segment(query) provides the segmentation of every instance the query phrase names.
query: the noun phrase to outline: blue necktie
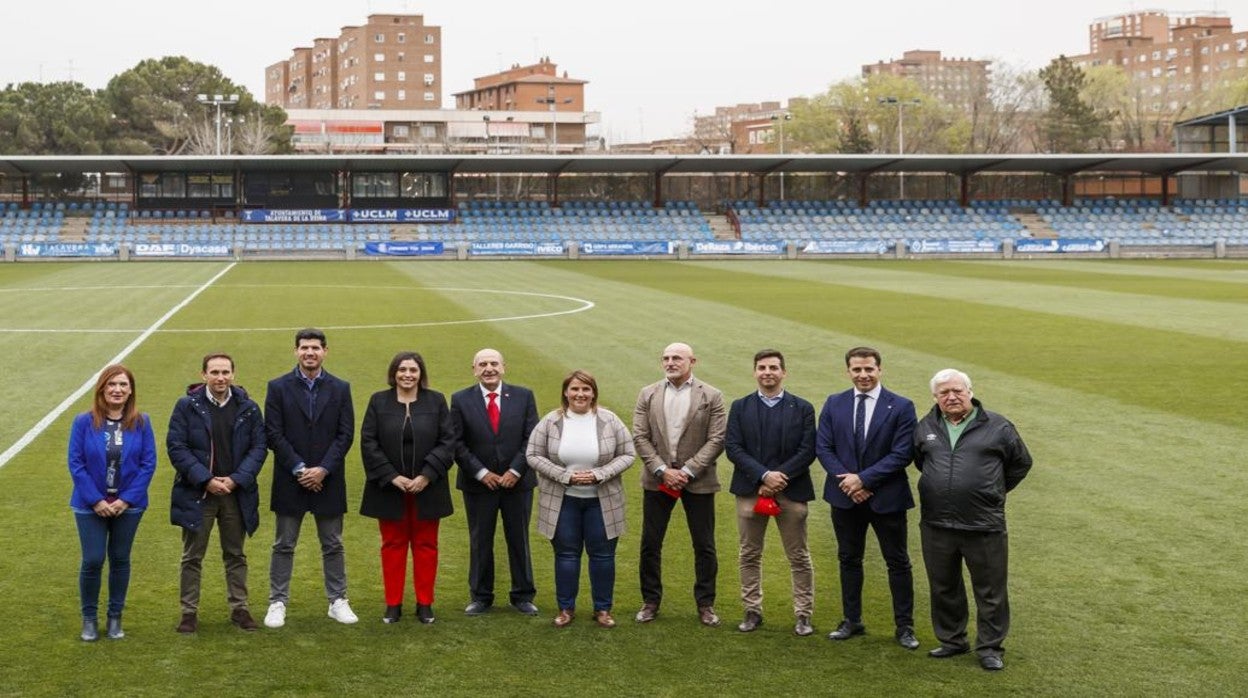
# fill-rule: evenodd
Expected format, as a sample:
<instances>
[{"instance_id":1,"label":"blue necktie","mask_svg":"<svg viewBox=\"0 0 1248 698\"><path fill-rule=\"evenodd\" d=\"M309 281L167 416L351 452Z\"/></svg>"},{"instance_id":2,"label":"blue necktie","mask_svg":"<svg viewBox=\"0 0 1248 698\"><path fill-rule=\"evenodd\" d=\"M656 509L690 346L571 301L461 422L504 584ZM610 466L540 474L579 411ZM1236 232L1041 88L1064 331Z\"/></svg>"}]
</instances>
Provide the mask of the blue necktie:
<instances>
[{"instance_id":1,"label":"blue necktie","mask_svg":"<svg viewBox=\"0 0 1248 698\"><path fill-rule=\"evenodd\" d=\"M857 395L858 400L855 413L854 430L854 444L856 454L861 458L865 444L865 430L866 412L865 405L869 395L861 393Z\"/></svg>"}]
</instances>

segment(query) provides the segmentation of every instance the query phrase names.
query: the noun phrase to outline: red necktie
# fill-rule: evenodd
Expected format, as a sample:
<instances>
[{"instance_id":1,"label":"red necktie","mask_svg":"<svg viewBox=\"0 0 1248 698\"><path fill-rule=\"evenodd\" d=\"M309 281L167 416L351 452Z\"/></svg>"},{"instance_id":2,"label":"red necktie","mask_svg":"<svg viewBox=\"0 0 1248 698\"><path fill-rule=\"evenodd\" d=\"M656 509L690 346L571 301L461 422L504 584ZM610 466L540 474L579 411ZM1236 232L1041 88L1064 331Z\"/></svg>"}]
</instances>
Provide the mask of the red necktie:
<instances>
[{"instance_id":1,"label":"red necktie","mask_svg":"<svg viewBox=\"0 0 1248 698\"><path fill-rule=\"evenodd\" d=\"M500 410L497 401L497 392L488 393L487 415L492 429L495 434L499 432Z\"/></svg>"}]
</instances>

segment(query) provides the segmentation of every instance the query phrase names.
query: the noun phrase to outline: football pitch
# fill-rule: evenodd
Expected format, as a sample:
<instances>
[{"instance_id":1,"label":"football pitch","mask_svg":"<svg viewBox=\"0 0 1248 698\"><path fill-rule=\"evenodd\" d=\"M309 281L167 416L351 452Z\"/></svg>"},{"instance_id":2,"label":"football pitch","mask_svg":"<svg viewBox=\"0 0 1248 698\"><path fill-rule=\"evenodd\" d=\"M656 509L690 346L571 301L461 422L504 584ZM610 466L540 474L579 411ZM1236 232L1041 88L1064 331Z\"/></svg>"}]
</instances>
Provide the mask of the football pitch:
<instances>
[{"instance_id":1,"label":"football pitch","mask_svg":"<svg viewBox=\"0 0 1248 698\"><path fill-rule=\"evenodd\" d=\"M827 695L1244 695L1248 655L1239 644L1248 628L1248 516L1244 502L1248 486L1248 261L597 261L28 263L0 264L0 594L0 695L79 695L101 691L140 695ZM244 634L229 624L215 533L205 565L198 635L177 635L180 532L168 523L171 472L163 447L169 412L211 350L234 355L238 381L263 405L266 381L293 367L293 332L308 325L328 333L327 370L351 382L358 421L396 351L419 350L427 362L431 388L447 394L472 383L471 357L486 345L504 352L508 381L534 388L541 414L557 406L562 376L579 367L598 377L601 403L630 421L637 390L660 377L659 354L672 340L690 343L698 359L694 373L734 399L753 391L753 352L773 346L787 355L788 390L815 403L848 387L842 355L862 343L882 350L885 385L930 410L929 377L946 366L970 373L978 399L1014 421L1036 460L1030 475L1009 497L1011 628L1003 673L983 672L972 656L935 661L915 512L910 515L919 651L908 652L895 645L885 571L874 542L867 544L863 637L836 643L824 639L841 618L834 536L826 502L812 502L809 526L816 581L815 636L794 637L788 571L777 534L769 531L763 571L765 625L750 635L735 631L741 614L734 507L726 490L717 497L719 629L697 624L689 536L678 513L666 537L662 615L652 625L635 625L641 511L637 467L626 473L629 524L617 550L616 629L599 630L584 611L571 628L554 630L553 561L549 542L530 532L541 616L529 619L500 604L483 617L466 618L468 539L458 492L455 515L442 521L435 625L420 626L409 611L399 625L384 625L377 523L356 514L362 480L358 441L348 456L349 500L344 536L355 627L328 620L313 526L306 523L296 559L287 627ZM135 372L138 406L152 416L161 458L135 546L124 641L78 641L78 541L70 510L65 451L70 420L90 403L78 390L118 355ZM270 457L261 476L261 529L248 543L252 612L264 616L274 519L267 509ZM504 600L508 580L500 530L496 590ZM720 457L721 482L728 483L732 466ZM580 606L590 607L584 573ZM814 466L817 493L825 476Z\"/></svg>"}]
</instances>

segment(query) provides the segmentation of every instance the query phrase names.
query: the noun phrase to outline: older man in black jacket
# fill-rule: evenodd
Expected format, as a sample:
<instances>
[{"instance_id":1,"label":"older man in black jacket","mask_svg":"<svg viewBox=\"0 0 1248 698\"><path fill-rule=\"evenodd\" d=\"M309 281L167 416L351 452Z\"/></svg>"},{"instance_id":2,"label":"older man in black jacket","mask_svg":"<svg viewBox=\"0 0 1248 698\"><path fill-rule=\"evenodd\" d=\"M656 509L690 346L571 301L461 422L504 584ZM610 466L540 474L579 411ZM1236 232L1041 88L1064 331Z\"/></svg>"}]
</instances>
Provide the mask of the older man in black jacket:
<instances>
[{"instance_id":1,"label":"older man in black jacket","mask_svg":"<svg viewBox=\"0 0 1248 698\"><path fill-rule=\"evenodd\" d=\"M969 652L966 630L969 615L962 570L963 560L970 575L977 608L976 650L981 667L991 671L1003 669L1003 643L1010 621L1007 587L1008 546L1004 510L1006 494L1024 479L1032 465L1032 458L1013 424L1001 415L983 409L981 403L973 397L970 378L960 370L943 369L930 380L935 406L915 429L915 465L922 473L919 481L922 551L929 581L934 632L941 645L928 653L934 658L946 658Z\"/></svg>"}]
</instances>

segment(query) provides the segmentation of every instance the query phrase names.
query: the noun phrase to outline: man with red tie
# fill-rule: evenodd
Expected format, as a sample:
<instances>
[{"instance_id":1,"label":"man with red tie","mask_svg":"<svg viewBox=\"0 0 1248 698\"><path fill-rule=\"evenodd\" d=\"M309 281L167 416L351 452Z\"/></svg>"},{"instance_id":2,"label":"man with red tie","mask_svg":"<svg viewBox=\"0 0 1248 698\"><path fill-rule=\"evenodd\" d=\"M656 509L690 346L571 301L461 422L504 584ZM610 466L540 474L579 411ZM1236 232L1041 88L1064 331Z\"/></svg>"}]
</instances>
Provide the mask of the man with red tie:
<instances>
[{"instance_id":1,"label":"man with red tie","mask_svg":"<svg viewBox=\"0 0 1248 698\"><path fill-rule=\"evenodd\" d=\"M880 353L871 347L855 347L844 356L852 388L827 398L817 427L816 456L827 473L823 498L832 505L832 517L837 540L843 614L842 622L827 638L841 641L866 632L862 619L863 557L868 526L874 530L887 567L893 606L896 642L905 649L915 649L920 645L913 631L913 577L908 552L906 511L915 506L905 470L913 458L912 438L917 419L913 402L884 388L880 383L882 364Z\"/></svg>"},{"instance_id":2,"label":"man with red tie","mask_svg":"<svg viewBox=\"0 0 1248 698\"><path fill-rule=\"evenodd\" d=\"M525 451L529 435L539 421L535 401L530 389L501 382L506 368L501 352L485 347L473 358L473 374L479 382L454 394L451 401L451 414L456 433L457 488L463 492L470 539L469 581L471 600L465 609L466 615L479 615L488 611L494 602L494 537L497 521L501 513L511 576L510 604L525 615L535 615L539 612L533 601L536 593L530 555L528 531L532 508L532 492L537 482L525 459Z\"/></svg>"}]
</instances>

